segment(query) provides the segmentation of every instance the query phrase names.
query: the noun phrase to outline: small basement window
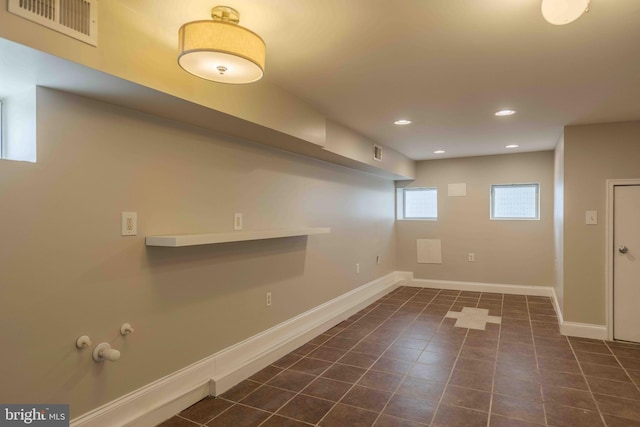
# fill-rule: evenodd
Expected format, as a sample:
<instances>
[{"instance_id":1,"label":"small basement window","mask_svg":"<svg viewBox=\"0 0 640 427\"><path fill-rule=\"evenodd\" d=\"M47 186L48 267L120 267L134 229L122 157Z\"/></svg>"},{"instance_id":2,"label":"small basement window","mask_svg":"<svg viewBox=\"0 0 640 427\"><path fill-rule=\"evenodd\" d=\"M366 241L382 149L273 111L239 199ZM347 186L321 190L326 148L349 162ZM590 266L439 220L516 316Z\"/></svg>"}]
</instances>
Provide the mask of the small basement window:
<instances>
[{"instance_id":1,"label":"small basement window","mask_svg":"<svg viewBox=\"0 0 640 427\"><path fill-rule=\"evenodd\" d=\"M420 220L437 220L437 188L401 188L397 190L397 219Z\"/></svg>"},{"instance_id":2,"label":"small basement window","mask_svg":"<svg viewBox=\"0 0 640 427\"><path fill-rule=\"evenodd\" d=\"M0 93L0 159L4 160L36 162L36 87L32 86L25 89L19 90L11 94Z\"/></svg>"},{"instance_id":3,"label":"small basement window","mask_svg":"<svg viewBox=\"0 0 640 427\"><path fill-rule=\"evenodd\" d=\"M491 209L490 218L493 220L539 220L539 183L529 183L527 184L504 184L491 186Z\"/></svg>"}]
</instances>

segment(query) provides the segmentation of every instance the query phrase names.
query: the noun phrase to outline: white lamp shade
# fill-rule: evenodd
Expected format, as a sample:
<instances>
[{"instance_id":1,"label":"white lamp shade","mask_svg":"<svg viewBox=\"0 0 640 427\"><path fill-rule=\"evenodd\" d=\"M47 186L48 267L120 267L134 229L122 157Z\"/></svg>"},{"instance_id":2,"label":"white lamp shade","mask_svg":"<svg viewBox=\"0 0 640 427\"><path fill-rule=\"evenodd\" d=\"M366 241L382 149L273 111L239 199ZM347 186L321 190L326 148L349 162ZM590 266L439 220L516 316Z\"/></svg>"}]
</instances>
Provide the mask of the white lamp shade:
<instances>
[{"instance_id":1,"label":"white lamp shade","mask_svg":"<svg viewBox=\"0 0 640 427\"><path fill-rule=\"evenodd\" d=\"M218 21L207 20L190 22L182 26L179 31L179 48L178 63L185 71L202 78L218 82L235 84L250 83L259 80L264 75L264 69L266 48L264 42L258 35L247 29L236 24Z\"/></svg>"},{"instance_id":2,"label":"white lamp shade","mask_svg":"<svg viewBox=\"0 0 640 427\"><path fill-rule=\"evenodd\" d=\"M588 8L590 0L542 0L542 7L541 5L542 14L545 20L554 25L564 25L572 22L578 19Z\"/></svg>"}]
</instances>

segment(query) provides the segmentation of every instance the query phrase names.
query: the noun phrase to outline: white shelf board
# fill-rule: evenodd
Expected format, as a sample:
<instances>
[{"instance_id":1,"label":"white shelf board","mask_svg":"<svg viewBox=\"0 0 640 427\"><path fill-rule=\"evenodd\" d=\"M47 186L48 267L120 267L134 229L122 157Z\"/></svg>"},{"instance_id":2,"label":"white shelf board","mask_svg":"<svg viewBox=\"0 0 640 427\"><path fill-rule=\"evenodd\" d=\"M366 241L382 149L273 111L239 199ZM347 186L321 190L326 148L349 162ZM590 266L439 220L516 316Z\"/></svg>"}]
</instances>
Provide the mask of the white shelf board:
<instances>
[{"instance_id":1,"label":"white shelf board","mask_svg":"<svg viewBox=\"0 0 640 427\"><path fill-rule=\"evenodd\" d=\"M300 228L247 231L239 231L224 233L182 234L181 235L146 236L146 246L177 247L224 243L246 241L281 238L319 234L326 234L331 232L331 228L317 228Z\"/></svg>"}]
</instances>

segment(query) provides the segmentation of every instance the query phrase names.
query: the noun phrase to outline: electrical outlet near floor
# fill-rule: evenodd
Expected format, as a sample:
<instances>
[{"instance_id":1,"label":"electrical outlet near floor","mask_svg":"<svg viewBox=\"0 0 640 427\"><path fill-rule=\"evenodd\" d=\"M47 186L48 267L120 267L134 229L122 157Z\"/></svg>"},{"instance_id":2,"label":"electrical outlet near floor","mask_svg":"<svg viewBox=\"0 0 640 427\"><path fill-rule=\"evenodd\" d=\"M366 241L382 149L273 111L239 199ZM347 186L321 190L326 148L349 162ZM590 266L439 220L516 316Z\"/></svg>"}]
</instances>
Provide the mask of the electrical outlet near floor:
<instances>
[{"instance_id":1,"label":"electrical outlet near floor","mask_svg":"<svg viewBox=\"0 0 640 427\"><path fill-rule=\"evenodd\" d=\"M468 262L475 262L475 254L473 253L468 253Z\"/></svg>"},{"instance_id":2,"label":"electrical outlet near floor","mask_svg":"<svg viewBox=\"0 0 640 427\"><path fill-rule=\"evenodd\" d=\"M378 255L376 257L376 263L378 266L381 262L381 257L382 256Z\"/></svg>"},{"instance_id":3,"label":"electrical outlet near floor","mask_svg":"<svg viewBox=\"0 0 640 427\"><path fill-rule=\"evenodd\" d=\"M235 231L239 231L243 229L243 214L241 213L235 213L234 216L234 229Z\"/></svg>"},{"instance_id":4,"label":"electrical outlet near floor","mask_svg":"<svg viewBox=\"0 0 640 427\"><path fill-rule=\"evenodd\" d=\"M272 304L272 294L271 292L267 292L266 295L266 299L265 303L266 307L270 307Z\"/></svg>"},{"instance_id":5,"label":"electrical outlet near floor","mask_svg":"<svg viewBox=\"0 0 640 427\"><path fill-rule=\"evenodd\" d=\"M358 273L359 275L360 271L360 265L358 262L356 265L356 273Z\"/></svg>"}]
</instances>

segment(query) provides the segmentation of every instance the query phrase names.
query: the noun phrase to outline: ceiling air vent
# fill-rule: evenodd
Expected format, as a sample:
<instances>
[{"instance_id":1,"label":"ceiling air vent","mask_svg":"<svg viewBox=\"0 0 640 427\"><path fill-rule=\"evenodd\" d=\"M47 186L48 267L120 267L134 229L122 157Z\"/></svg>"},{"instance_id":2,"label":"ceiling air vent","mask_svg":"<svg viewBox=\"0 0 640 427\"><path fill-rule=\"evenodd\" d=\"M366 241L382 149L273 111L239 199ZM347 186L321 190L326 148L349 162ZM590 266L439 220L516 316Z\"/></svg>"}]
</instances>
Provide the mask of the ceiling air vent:
<instances>
[{"instance_id":1,"label":"ceiling air vent","mask_svg":"<svg viewBox=\"0 0 640 427\"><path fill-rule=\"evenodd\" d=\"M97 18L98 0L9 0L8 7L9 12L15 14L91 45L97 46Z\"/></svg>"},{"instance_id":2,"label":"ceiling air vent","mask_svg":"<svg viewBox=\"0 0 640 427\"><path fill-rule=\"evenodd\" d=\"M373 147L373 160L378 161L382 161L382 147L375 145Z\"/></svg>"}]
</instances>

